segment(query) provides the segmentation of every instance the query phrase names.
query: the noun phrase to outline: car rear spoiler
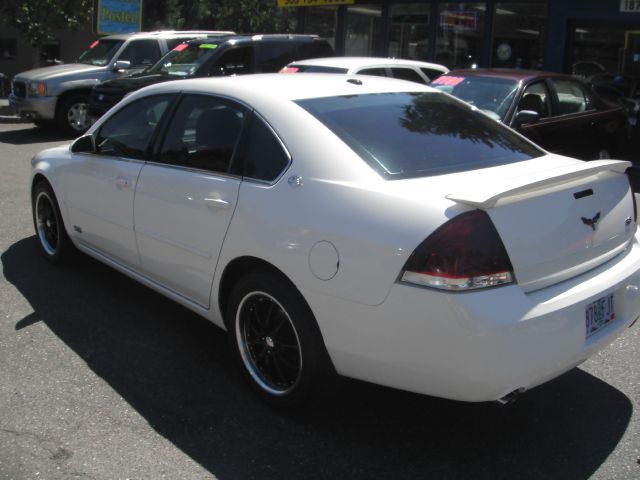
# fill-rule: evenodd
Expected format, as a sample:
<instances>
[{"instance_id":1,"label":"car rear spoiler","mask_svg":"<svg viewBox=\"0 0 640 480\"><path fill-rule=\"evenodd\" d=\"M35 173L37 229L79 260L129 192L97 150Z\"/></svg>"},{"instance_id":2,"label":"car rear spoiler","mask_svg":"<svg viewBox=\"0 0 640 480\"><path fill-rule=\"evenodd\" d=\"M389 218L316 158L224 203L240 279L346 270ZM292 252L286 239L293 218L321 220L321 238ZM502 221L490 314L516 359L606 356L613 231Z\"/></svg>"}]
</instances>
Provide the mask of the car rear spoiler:
<instances>
[{"instance_id":1,"label":"car rear spoiler","mask_svg":"<svg viewBox=\"0 0 640 480\"><path fill-rule=\"evenodd\" d=\"M610 160L598 160L588 162L566 165L536 173L512 178L504 182L498 182L494 184L480 185L462 192L447 194L446 199L484 209L493 207L499 199L538 189L545 186L549 186L567 181L589 176L602 172L609 171L623 174L632 165L630 161Z\"/></svg>"}]
</instances>

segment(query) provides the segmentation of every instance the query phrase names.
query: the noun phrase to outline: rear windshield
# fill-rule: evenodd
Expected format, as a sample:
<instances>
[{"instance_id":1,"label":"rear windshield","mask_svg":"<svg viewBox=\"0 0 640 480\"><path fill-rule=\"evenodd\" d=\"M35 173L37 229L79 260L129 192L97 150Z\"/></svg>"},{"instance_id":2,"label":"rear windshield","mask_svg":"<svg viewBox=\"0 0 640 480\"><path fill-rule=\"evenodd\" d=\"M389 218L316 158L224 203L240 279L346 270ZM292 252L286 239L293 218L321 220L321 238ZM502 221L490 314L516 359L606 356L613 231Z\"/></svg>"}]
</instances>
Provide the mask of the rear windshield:
<instances>
[{"instance_id":1,"label":"rear windshield","mask_svg":"<svg viewBox=\"0 0 640 480\"><path fill-rule=\"evenodd\" d=\"M375 170L387 179L412 178L512 163L542 156L544 152L505 127L470 106L437 92L410 93L395 92L307 99L295 102L315 117L354 150Z\"/></svg>"},{"instance_id":2,"label":"rear windshield","mask_svg":"<svg viewBox=\"0 0 640 480\"><path fill-rule=\"evenodd\" d=\"M177 46L163 57L154 65L145 72L152 74L159 74L179 78L192 76L206 61L214 55L219 46L218 42L213 41L206 43L199 43L191 44L183 43Z\"/></svg>"},{"instance_id":3,"label":"rear windshield","mask_svg":"<svg viewBox=\"0 0 640 480\"><path fill-rule=\"evenodd\" d=\"M104 66L109 63L117 51L124 42L121 40L106 40L102 39L93 42L88 49L83 52L78 59L78 63L87 64L97 66Z\"/></svg>"}]
</instances>

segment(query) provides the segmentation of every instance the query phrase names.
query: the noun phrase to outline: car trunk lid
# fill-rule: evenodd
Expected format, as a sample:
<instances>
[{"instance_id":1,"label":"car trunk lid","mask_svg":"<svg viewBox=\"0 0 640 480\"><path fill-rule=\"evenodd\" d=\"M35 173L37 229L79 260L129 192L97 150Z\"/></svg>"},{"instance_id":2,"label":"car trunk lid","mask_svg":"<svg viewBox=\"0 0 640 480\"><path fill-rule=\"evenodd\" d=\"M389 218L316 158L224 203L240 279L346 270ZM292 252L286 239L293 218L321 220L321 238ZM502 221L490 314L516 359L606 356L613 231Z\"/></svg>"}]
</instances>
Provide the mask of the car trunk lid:
<instances>
[{"instance_id":1,"label":"car trunk lid","mask_svg":"<svg viewBox=\"0 0 640 480\"><path fill-rule=\"evenodd\" d=\"M499 182L479 181L475 187L446 195L448 199L487 211L503 241L513 266L517 281L525 291L532 291L578 275L605 262L627 248L636 228L632 194L627 177L622 174L631 163L622 161L604 160L566 164L545 168L506 178Z\"/></svg>"}]
</instances>

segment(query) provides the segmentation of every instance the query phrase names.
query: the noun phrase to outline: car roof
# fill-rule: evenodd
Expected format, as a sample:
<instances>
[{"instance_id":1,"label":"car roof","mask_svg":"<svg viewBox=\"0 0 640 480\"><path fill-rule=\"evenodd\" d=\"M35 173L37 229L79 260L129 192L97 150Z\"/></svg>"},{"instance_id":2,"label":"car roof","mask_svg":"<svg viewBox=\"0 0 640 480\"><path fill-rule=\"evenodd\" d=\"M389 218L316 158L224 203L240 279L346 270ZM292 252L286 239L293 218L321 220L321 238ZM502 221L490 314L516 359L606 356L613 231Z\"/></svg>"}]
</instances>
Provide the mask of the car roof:
<instances>
[{"instance_id":1,"label":"car roof","mask_svg":"<svg viewBox=\"0 0 640 480\"><path fill-rule=\"evenodd\" d=\"M571 76L554 72L550 72L533 70L503 69L480 68L478 69L462 69L449 71L447 75L452 76L465 76L486 77L508 79L520 82L521 81L528 81L533 79L557 77L562 78L569 78Z\"/></svg>"},{"instance_id":2,"label":"car roof","mask_svg":"<svg viewBox=\"0 0 640 480\"><path fill-rule=\"evenodd\" d=\"M449 71L446 67L442 65L426 62L404 59L377 57L364 57L349 56L345 57L332 57L318 58L295 61L289 65L305 65L333 67L350 69L355 68L360 68L369 66L388 65L410 65L418 67L436 69L443 71Z\"/></svg>"},{"instance_id":3,"label":"car roof","mask_svg":"<svg viewBox=\"0 0 640 480\"><path fill-rule=\"evenodd\" d=\"M242 75L231 77L214 77L187 79L156 84L143 89L138 92L168 93L191 92L214 93L220 95L227 95L250 104L265 98L276 101L288 101L335 96L360 94L394 92L429 92L442 93L437 90L422 84L393 79L385 77L317 73L311 73L303 75L285 75L274 73L268 74Z\"/></svg>"},{"instance_id":4,"label":"car roof","mask_svg":"<svg viewBox=\"0 0 640 480\"><path fill-rule=\"evenodd\" d=\"M246 42L251 42L266 41L266 42L279 40L280 41L309 41L317 39L318 35L300 35L278 34L234 34L230 35L226 35L219 38L215 38L215 41L220 43L228 41L233 41L241 43ZM211 42L211 39L201 38L192 40L188 43L196 43L194 44Z\"/></svg>"},{"instance_id":5,"label":"car roof","mask_svg":"<svg viewBox=\"0 0 640 480\"><path fill-rule=\"evenodd\" d=\"M190 35L203 35L214 36L235 35L235 32L231 31L203 30L179 31L170 30L166 31L138 32L123 34L114 34L103 37L100 39L108 39L125 40L136 37L149 38L163 38L186 37Z\"/></svg>"}]
</instances>

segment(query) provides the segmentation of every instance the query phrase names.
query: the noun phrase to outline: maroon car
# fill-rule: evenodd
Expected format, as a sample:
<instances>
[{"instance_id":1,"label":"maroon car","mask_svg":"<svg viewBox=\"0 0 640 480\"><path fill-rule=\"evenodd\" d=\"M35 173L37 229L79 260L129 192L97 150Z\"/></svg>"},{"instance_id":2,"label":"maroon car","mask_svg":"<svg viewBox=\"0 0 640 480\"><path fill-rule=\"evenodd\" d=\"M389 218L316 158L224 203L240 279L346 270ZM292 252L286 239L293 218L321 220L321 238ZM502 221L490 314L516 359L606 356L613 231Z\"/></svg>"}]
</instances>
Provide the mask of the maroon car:
<instances>
[{"instance_id":1,"label":"maroon car","mask_svg":"<svg viewBox=\"0 0 640 480\"><path fill-rule=\"evenodd\" d=\"M475 106L494 118L515 129L548 151L587 160L622 156L627 148L626 113L623 107L602 99L579 80L567 75L548 72L494 69L453 70L433 81L431 85Z\"/></svg>"}]
</instances>

